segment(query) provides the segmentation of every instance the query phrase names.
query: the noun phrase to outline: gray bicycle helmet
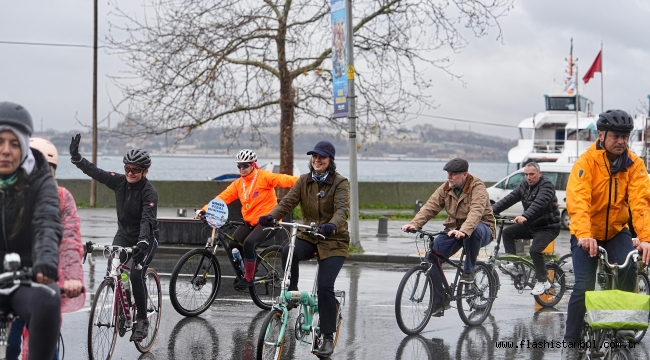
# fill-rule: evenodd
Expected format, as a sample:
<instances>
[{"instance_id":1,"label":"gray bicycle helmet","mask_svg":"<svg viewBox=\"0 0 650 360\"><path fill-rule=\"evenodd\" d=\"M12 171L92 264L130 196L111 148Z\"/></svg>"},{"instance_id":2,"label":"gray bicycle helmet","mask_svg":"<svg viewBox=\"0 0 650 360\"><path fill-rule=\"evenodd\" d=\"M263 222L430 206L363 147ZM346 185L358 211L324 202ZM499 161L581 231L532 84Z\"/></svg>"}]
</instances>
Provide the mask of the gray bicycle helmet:
<instances>
[{"instance_id":1,"label":"gray bicycle helmet","mask_svg":"<svg viewBox=\"0 0 650 360\"><path fill-rule=\"evenodd\" d=\"M152 161L147 151L142 149L132 149L125 154L123 160L123 164L135 164L139 166L144 169L148 169L151 165Z\"/></svg>"},{"instance_id":2,"label":"gray bicycle helmet","mask_svg":"<svg viewBox=\"0 0 650 360\"><path fill-rule=\"evenodd\" d=\"M240 151L239 151L236 156L235 161L239 163L242 162L253 162L257 161L257 156L255 152L249 149L245 149Z\"/></svg>"},{"instance_id":3,"label":"gray bicycle helmet","mask_svg":"<svg viewBox=\"0 0 650 360\"><path fill-rule=\"evenodd\" d=\"M33 122L31 116L25 108L18 104L10 102L0 102L0 124L4 124L16 127L25 133L29 136L31 136L33 129Z\"/></svg>"},{"instance_id":4,"label":"gray bicycle helmet","mask_svg":"<svg viewBox=\"0 0 650 360\"><path fill-rule=\"evenodd\" d=\"M632 118L625 111L621 110L609 110L605 112L600 114L597 123L597 129L600 131L609 131L620 134L626 135L630 134L634 127L634 122Z\"/></svg>"}]
</instances>

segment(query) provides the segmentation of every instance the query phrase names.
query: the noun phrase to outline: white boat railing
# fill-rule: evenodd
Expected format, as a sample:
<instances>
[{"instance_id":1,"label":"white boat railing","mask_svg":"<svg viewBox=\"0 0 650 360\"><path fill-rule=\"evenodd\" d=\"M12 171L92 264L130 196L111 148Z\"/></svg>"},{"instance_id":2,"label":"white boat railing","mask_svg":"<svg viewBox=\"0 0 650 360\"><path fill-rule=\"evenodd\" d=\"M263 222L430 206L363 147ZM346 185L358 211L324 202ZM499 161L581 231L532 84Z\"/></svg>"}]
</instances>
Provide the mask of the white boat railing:
<instances>
[{"instance_id":1,"label":"white boat railing","mask_svg":"<svg viewBox=\"0 0 650 360\"><path fill-rule=\"evenodd\" d=\"M533 151L536 153L562 153L564 146L564 140L534 140L533 147Z\"/></svg>"}]
</instances>

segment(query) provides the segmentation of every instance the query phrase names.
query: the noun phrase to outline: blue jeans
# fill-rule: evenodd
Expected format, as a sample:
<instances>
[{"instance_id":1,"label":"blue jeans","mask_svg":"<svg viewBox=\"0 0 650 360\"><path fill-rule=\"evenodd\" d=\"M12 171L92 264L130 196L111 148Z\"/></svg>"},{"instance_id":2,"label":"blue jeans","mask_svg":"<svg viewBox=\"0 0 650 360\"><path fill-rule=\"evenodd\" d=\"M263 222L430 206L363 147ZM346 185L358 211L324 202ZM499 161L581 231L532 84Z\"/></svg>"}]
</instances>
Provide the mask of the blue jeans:
<instances>
[{"instance_id":1,"label":"blue jeans","mask_svg":"<svg viewBox=\"0 0 650 360\"><path fill-rule=\"evenodd\" d=\"M472 273L481 247L487 246L492 240L492 234L490 228L483 223L479 224L470 237L458 240L454 237L450 237L446 235L439 235L435 240L433 246L433 250L437 251L447 258L451 256L463 247L465 252L465 260L463 270L466 273ZM430 273L432 277L434 289L434 304L438 304L442 303L442 295L444 291L442 276L437 266L433 266ZM439 261L436 256L432 254L434 264Z\"/></svg>"},{"instance_id":2,"label":"blue jeans","mask_svg":"<svg viewBox=\"0 0 650 360\"><path fill-rule=\"evenodd\" d=\"M575 282L574 288L569 301L567 314L566 327L566 331L564 337L565 341L581 341L581 332L586 311L585 304L585 292L595 290L596 275L598 263L598 257L590 257L588 252L578 245L576 237L572 235L571 240L571 248L574 272ZM632 237L628 229L624 229L608 241L597 241L598 245L602 247L607 251L609 260L617 264L623 264L628 253L634 250L631 239ZM632 262L627 268L619 270L618 280L618 289L625 291L634 291L636 286L636 263Z\"/></svg>"}]
</instances>

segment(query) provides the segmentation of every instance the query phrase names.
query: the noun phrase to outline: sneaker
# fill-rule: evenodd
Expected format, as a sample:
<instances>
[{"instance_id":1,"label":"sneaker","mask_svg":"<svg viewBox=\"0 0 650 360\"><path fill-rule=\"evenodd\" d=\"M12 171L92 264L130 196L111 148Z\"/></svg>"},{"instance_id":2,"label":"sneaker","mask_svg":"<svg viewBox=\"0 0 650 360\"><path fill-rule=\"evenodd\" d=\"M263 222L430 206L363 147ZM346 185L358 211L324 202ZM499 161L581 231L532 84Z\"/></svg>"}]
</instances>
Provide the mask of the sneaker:
<instances>
[{"instance_id":1,"label":"sneaker","mask_svg":"<svg viewBox=\"0 0 650 360\"><path fill-rule=\"evenodd\" d=\"M470 284L474 282L475 277L475 273L473 272L471 273L463 273L460 279L460 282Z\"/></svg>"},{"instance_id":2,"label":"sneaker","mask_svg":"<svg viewBox=\"0 0 650 360\"><path fill-rule=\"evenodd\" d=\"M140 341L146 338L148 335L149 320L147 319L143 319L145 320L138 320L134 325L130 341Z\"/></svg>"},{"instance_id":3,"label":"sneaker","mask_svg":"<svg viewBox=\"0 0 650 360\"><path fill-rule=\"evenodd\" d=\"M520 271L519 267L518 267L513 263L509 263L505 264L501 264L499 265L499 269L505 274L512 275L510 276L515 275L519 273Z\"/></svg>"},{"instance_id":4,"label":"sneaker","mask_svg":"<svg viewBox=\"0 0 650 360\"><path fill-rule=\"evenodd\" d=\"M254 285L253 282L246 280L248 279L243 278L234 284L234 286L235 290L240 291L248 291L248 288L252 287Z\"/></svg>"},{"instance_id":5,"label":"sneaker","mask_svg":"<svg viewBox=\"0 0 650 360\"><path fill-rule=\"evenodd\" d=\"M537 282L534 287L532 291L529 293L532 295L541 295L553 286L552 285L551 283L547 281L544 282Z\"/></svg>"},{"instance_id":6,"label":"sneaker","mask_svg":"<svg viewBox=\"0 0 650 360\"><path fill-rule=\"evenodd\" d=\"M442 304L434 304L431 311L431 315L429 316L440 317L444 315L445 306Z\"/></svg>"}]
</instances>

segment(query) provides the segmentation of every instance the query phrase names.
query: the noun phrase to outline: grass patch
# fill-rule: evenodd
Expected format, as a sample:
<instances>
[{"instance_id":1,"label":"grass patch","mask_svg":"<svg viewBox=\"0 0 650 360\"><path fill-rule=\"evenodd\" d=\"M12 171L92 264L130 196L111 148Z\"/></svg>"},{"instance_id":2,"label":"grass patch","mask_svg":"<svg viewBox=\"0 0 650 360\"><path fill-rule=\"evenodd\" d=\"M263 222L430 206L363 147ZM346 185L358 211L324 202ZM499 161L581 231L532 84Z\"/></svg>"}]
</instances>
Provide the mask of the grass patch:
<instances>
[{"instance_id":1,"label":"grass patch","mask_svg":"<svg viewBox=\"0 0 650 360\"><path fill-rule=\"evenodd\" d=\"M302 219L302 213L301 209L300 204L294 208L292 214L293 212L293 218L296 219Z\"/></svg>"},{"instance_id":2,"label":"grass patch","mask_svg":"<svg viewBox=\"0 0 650 360\"><path fill-rule=\"evenodd\" d=\"M412 206L404 206L392 205L388 205L381 203L377 203L373 204L360 204L360 208L363 209L391 209L400 210L404 209L405 210L407 209L412 211L414 207Z\"/></svg>"},{"instance_id":3,"label":"grass patch","mask_svg":"<svg viewBox=\"0 0 650 360\"><path fill-rule=\"evenodd\" d=\"M395 214L388 215L376 214L361 214L360 212L359 219L362 220L377 220L382 217L386 217L390 220L412 220L416 214L410 213L406 213L398 212ZM447 218L447 214L439 214L430 220L443 220Z\"/></svg>"},{"instance_id":4,"label":"grass patch","mask_svg":"<svg viewBox=\"0 0 650 360\"><path fill-rule=\"evenodd\" d=\"M363 249L357 248L351 244L349 246L349 253L352 254L363 254L365 251Z\"/></svg>"}]
</instances>

